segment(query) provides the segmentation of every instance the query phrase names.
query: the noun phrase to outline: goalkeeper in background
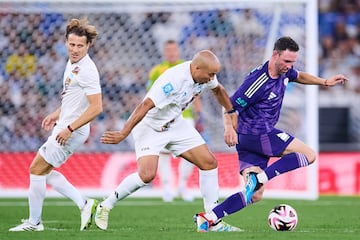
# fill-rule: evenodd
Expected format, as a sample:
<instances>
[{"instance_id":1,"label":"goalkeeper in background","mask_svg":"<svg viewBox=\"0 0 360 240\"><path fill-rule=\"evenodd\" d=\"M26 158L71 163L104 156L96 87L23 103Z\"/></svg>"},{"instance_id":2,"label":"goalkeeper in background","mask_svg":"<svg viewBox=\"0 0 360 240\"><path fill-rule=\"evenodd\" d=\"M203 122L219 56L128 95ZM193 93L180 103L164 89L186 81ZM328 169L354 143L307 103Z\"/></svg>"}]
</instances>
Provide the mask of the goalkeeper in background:
<instances>
[{"instance_id":1,"label":"goalkeeper in background","mask_svg":"<svg viewBox=\"0 0 360 240\"><path fill-rule=\"evenodd\" d=\"M172 183L174 182L173 175L173 171L171 167L171 153L165 149L159 154L159 168L160 178L163 189L163 195L162 197L164 202L172 202L174 197L179 194L182 199L189 202L194 200L192 193L187 188L187 179L194 167L193 164L181 158L178 169L178 175L179 173L177 193L172 190ZM147 91L148 91L161 74L171 67L184 62L180 57L180 52L178 43L174 40L169 40L165 42L163 51L165 60L151 69L147 86ZM200 118L201 104L200 97L196 97L193 103L183 111L183 117L201 133L203 130L203 126Z\"/></svg>"}]
</instances>

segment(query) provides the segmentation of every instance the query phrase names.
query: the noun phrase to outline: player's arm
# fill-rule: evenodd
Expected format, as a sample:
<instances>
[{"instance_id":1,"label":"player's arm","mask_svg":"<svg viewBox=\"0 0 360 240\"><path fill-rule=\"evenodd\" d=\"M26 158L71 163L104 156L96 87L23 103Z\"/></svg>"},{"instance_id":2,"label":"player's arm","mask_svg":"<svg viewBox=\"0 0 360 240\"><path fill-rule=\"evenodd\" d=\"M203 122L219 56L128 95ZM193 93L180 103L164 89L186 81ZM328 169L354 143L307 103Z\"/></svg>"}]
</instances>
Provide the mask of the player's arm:
<instances>
[{"instance_id":1,"label":"player's arm","mask_svg":"<svg viewBox=\"0 0 360 240\"><path fill-rule=\"evenodd\" d=\"M61 107L59 107L53 112L45 117L42 122L42 128L46 130L47 131L51 130L55 125L56 122L59 118L61 110Z\"/></svg>"},{"instance_id":2,"label":"player's arm","mask_svg":"<svg viewBox=\"0 0 360 240\"><path fill-rule=\"evenodd\" d=\"M298 76L296 80L296 82L303 84L319 85L328 86L333 86L341 83L342 84L343 84L348 80L344 75L340 74L335 75L327 79L318 77L305 72L299 71Z\"/></svg>"},{"instance_id":3,"label":"player's arm","mask_svg":"<svg viewBox=\"0 0 360 240\"><path fill-rule=\"evenodd\" d=\"M149 98L145 98L135 109L126 122L123 127L120 131L108 131L103 134L101 138L101 142L107 144L116 144L124 140L130 133L135 126L142 120L149 110L153 108L155 105L153 101Z\"/></svg>"},{"instance_id":4,"label":"player's arm","mask_svg":"<svg viewBox=\"0 0 360 240\"><path fill-rule=\"evenodd\" d=\"M237 111L235 110L226 111L224 110L223 118L224 130L224 140L226 144L230 147L235 145L238 143L238 139L236 131L238 115L237 117ZM235 131L235 135L234 133Z\"/></svg>"},{"instance_id":5,"label":"player's arm","mask_svg":"<svg viewBox=\"0 0 360 240\"><path fill-rule=\"evenodd\" d=\"M201 133L202 132L204 131L204 126L201 112L202 106L201 102L201 98L200 96L196 96L193 102L192 106L193 118L195 122L195 127L197 131Z\"/></svg>"},{"instance_id":6,"label":"player's arm","mask_svg":"<svg viewBox=\"0 0 360 240\"><path fill-rule=\"evenodd\" d=\"M75 130L83 126L88 123L94 119L101 113L103 109L102 100L102 95L100 92L99 94L95 94L89 95L87 97L89 104L89 105L85 111L80 115L78 119L77 119L69 125L71 130Z\"/></svg>"},{"instance_id":7,"label":"player's arm","mask_svg":"<svg viewBox=\"0 0 360 240\"><path fill-rule=\"evenodd\" d=\"M71 137L72 132L93 120L95 117L99 115L102 111L102 97L101 92L97 94L87 95L87 100L88 98L89 105L85 111L79 116L80 117L67 126L67 127L57 134L56 139L60 145L65 145L67 140Z\"/></svg>"},{"instance_id":8,"label":"player's arm","mask_svg":"<svg viewBox=\"0 0 360 240\"><path fill-rule=\"evenodd\" d=\"M225 112L223 119L225 131L224 132L224 139L225 143L229 146L233 146L238 143L238 141L237 134L235 130L237 126L237 116L236 112L233 108L233 106L227 93L224 87L219 83L216 87L212 89L213 94L214 94L218 101L223 107L224 109L224 114Z\"/></svg>"}]
</instances>

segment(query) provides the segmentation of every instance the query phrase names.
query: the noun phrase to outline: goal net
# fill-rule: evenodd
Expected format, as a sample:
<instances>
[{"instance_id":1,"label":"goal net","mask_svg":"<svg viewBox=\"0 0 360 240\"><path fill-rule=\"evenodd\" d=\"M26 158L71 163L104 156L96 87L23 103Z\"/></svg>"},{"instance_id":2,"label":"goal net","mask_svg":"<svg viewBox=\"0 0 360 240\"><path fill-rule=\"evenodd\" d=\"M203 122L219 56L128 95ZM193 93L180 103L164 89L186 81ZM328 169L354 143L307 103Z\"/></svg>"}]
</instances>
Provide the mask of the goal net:
<instances>
[{"instance_id":1,"label":"goal net","mask_svg":"<svg viewBox=\"0 0 360 240\"><path fill-rule=\"evenodd\" d=\"M67 58L67 53L63 43L65 26L69 19L85 17L99 29L100 35L90 53L99 68L103 89L104 113L93 122L91 137L79 152L96 152L117 153L133 151L133 144L130 138L118 145L112 146L101 144L98 139L105 130L120 128L131 112L144 96L148 73L152 67L162 61L162 47L164 42L172 38L180 43L182 59L191 59L194 53L203 49L209 49L216 53L223 66L217 77L231 95L235 91L249 71L267 59L271 54L274 41L280 36L289 35L301 45L298 60L295 65L298 69L317 74L317 10L316 1L310 0L180 0L165 1L161 0L66 1L0 1L0 23L1 27L0 40L1 89L0 100L0 152L35 152L48 136L39 126L44 116L59 106L62 74ZM286 129L318 151L317 87L292 85L288 88L278 128ZM219 179L229 179L240 184L221 186L223 196L236 191L241 185L238 174L229 171L237 168L237 158L234 148L228 148L223 141L223 132L221 108L209 92L202 96L202 112L205 129L204 136L213 152L218 153L221 158L225 159ZM317 199L317 164L310 167L294 171L269 182L265 197Z\"/></svg>"}]
</instances>

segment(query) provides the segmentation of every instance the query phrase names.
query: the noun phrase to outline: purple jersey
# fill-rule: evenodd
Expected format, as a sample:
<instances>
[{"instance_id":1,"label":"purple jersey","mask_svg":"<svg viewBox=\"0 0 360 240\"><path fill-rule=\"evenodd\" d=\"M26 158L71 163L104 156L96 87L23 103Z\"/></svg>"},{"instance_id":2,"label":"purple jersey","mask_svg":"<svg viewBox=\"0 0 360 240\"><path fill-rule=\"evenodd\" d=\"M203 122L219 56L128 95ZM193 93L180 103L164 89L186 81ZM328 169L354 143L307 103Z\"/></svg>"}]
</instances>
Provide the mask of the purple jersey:
<instances>
[{"instance_id":1,"label":"purple jersey","mask_svg":"<svg viewBox=\"0 0 360 240\"><path fill-rule=\"evenodd\" d=\"M238 121L238 133L256 135L267 133L273 130L278 120L287 83L295 80L298 76L298 72L296 69L292 68L285 74L276 79L270 78L268 71L268 62L266 62L253 70L252 70L241 85L236 91L231 98L232 104L239 114Z\"/></svg>"}]
</instances>

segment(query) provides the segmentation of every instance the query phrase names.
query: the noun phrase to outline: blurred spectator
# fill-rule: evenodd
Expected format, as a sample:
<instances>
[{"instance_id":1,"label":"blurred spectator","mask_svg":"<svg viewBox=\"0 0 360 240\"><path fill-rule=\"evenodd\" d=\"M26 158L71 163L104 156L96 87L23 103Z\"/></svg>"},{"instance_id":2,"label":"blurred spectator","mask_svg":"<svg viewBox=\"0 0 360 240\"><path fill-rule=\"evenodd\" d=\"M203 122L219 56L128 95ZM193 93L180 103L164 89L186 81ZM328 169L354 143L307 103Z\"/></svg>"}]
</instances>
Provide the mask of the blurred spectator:
<instances>
[{"instance_id":1,"label":"blurred spectator","mask_svg":"<svg viewBox=\"0 0 360 240\"><path fill-rule=\"evenodd\" d=\"M36 62L37 60L35 56L29 52L28 48L26 47L25 43L20 43L20 44L16 49L17 52L12 54L7 58L5 66L5 70L7 74L11 74L16 73L21 77L27 77L34 73L36 66Z\"/></svg>"}]
</instances>

